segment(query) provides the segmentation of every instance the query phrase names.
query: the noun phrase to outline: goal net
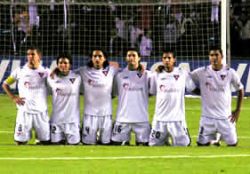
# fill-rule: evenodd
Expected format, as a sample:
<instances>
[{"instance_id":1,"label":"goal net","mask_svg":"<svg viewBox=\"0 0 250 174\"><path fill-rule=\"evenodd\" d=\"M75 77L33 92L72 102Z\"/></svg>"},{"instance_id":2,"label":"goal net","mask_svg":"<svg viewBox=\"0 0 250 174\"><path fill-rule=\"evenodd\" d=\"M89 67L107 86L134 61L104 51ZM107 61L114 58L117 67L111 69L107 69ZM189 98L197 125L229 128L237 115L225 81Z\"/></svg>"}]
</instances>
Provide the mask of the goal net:
<instances>
[{"instance_id":1,"label":"goal net","mask_svg":"<svg viewBox=\"0 0 250 174\"><path fill-rule=\"evenodd\" d=\"M24 64L26 48L30 46L36 46L42 50L43 54L43 62L50 67L53 59L62 52L68 52L73 55L74 61L74 68L84 65L88 59L90 50L97 48L101 48L109 55L109 59L117 61L124 67L124 54L127 48L133 47L139 50L143 61L148 63L148 70L155 63L160 61L162 50L170 49L175 50L177 57L178 63L185 62L189 63L191 67L204 65L208 60L208 50L211 45L221 46L226 40L221 38L225 26L222 31L221 0L116 0L0 0L0 43L1 41L0 54L1 60L5 59L20 60L20 64ZM7 67L9 71L19 64L12 67Z\"/></svg>"}]
</instances>

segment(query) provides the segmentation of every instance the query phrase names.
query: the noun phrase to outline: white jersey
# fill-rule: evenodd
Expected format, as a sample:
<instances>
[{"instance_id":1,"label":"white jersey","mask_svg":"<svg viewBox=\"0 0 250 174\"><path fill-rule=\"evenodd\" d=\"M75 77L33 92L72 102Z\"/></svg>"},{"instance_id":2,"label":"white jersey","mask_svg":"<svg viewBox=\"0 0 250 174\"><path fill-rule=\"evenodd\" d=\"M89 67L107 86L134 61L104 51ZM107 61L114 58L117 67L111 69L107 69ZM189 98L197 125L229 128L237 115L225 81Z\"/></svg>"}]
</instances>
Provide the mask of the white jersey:
<instances>
[{"instance_id":1,"label":"white jersey","mask_svg":"<svg viewBox=\"0 0 250 174\"><path fill-rule=\"evenodd\" d=\"M114 77L118 70L119 69L113 68L115 67L108 66L107 68L103 69L98 69L87 67L83 67L75 71L77 72L81 75L84 91L83 89L84 97L84 114L86 115L99 116L105 116L112 115L112 91L113 81Z\"/></svg>"},{"instance_id":2,"label":"white jersey","mask_svg":"<svg viewBox=\"0 0 250 174\"><path fill-rule=\"evenodd\" d=\"M70 73L66 76L59 77L55 75L53 79L49 77L48 79L48 83L52 89L52 94L53 98L52 99L53 109L51 117L51 123L57 124L66 123L79 123L80 121L80 113L79 98L81 82L81 76L70 71Z\"/></svg>"},{"instance_id":3,"label":"white jersey","mask_svg":"<svg viewBox=\"0 0 250 174\"><path fill-rule=\"evenodd\" d=\"M149 76L149 71L145 71L143 74L137 71L129 71L127 68L118 73L115 79L115 86L116 92L118 95L118 104L116 120L117 122L130 123L148 122L148 98Z\"/></svg>"},{"instance_id":4,"label":"white jersey","mask_svg":"<svg viewBox=\"0 0 250 174\"><path fill-rule=\"evenodd\" d=\"M19 97L24 98L26 104L22 105L17 105L18 109L20 109L27 112L42 112L47 111L47 92L46 81L48 76L50 72L48 68L44 68L44 67L40 65L37 69L30 69L27 64L22 67L18 68L12 72L10 76L18 83L18 87Z\"/></svg>"},{"instance_id":5,"label":"white jersey","mask_svg":"<svg viewBox=\"0 0 250 174\"><path fill-rule=\"evenodd\" d=\"M165 71L161 73L157 73L155 72L150 81L150 93L154 95L156 95L156 104L155 109L154 120L159 121L185 121L185 103L184 98L185 92L185 88L189 91L193 91L196 87L189 75L188 73L180 68L175 67L172 72L169 73Z\"/></svg>"},{"instance_id":6,"label":"white jersey","mask_svg":"<svg viewBox=\"0 0 250 174\"><path fill-rule=\"evenodd\" d=\"M227 119L231 114L231 84L237 90L239 90L243 88L243 86L241 82L239 77L233 69L225 66L220 70L218 71L213 70L211 64L210 66L198 68L191 73L191 75L195 83L199 84L200 90L201 90L202 104L202 116L219 119Z\"/></svg>"}]
</instances>

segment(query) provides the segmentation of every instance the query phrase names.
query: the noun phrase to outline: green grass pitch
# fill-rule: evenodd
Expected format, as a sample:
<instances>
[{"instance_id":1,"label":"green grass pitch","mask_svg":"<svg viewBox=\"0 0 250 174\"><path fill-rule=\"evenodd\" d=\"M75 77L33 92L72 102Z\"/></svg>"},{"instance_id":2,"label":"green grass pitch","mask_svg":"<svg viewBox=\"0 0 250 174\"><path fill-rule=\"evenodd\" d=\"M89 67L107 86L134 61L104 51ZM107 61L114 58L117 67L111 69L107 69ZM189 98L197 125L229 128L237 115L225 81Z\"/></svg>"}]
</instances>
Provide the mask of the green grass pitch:
<instances>
[{"instance_id":1,"label":"green grass pitch","mask_svg":"<svg viewBox=\"0 0 250 174\"><path fill-rule=\"evenodd\" d=\"M213 174L238 173L250 174L250 102L249 98L244 99L241 115L237 125L239 143L237 147L228 147L224 144L219 147L197 147L195 142L198 131L200 112L200 99L186 98L186 113L189 130L192 138L192 143L190 147L156 147L116 146L85 146L81 145L75 146L42 146L34 145L34 139L27 146L16 146L13 140L13 131L16 114L15 106L6 95L0 95L0 174L47 174L51 173L56 174L74 174L79 173L98 174L102 173L113 174L128 173L138 174L143 173L150 174L155 173L159 174L164 173L182 173ZM149 106L150 120L152 120L154 109L155 98L151 96ZM117 98L114 101L114 111L116 108ZM235 99L232 104L235 106ZM51 103L50 97L48 102Z\"/></svg>"}]
</instances>

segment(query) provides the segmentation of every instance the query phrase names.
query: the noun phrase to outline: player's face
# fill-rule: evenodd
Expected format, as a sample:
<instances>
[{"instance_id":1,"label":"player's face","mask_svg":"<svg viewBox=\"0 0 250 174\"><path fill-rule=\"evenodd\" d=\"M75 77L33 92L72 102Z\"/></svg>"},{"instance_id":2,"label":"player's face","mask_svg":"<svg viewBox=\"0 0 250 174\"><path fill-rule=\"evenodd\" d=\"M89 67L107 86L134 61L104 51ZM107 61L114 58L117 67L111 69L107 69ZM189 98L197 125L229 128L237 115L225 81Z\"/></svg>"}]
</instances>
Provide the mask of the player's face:
<instances>
[{"instance_id":1,"label":"player's face","mask_svg":"<svg viewBox=\"0 0 250 174\"><path fill-rule=\"evenodd\" d=\"M140 58L137 52L135 51L128 51L127 53L126 60L128 64L128 66L135 69L138 68L139 64Z\"/></svg>"},{"instance_id":2,"label":"player's face","mask_svg":"<svg viewBox=\"0 0 250 174\"><path fill-rule=\"evenodd\" d=\"M209 54L209 59L211 64L213 68L213 69L218 70L222 67L222 61L223 57L219 50L211 50Z\"/></svg>"},{"instance_id":3,"label":"player's face","mask_svg":"<svg viewBox=\"0 0 250 174\"><path fill-rule=\"evenodd\" d=\"M103 68L103 65L106 59L102 51L98 50L94 50L92 54L92 60L94 68L99 69Z\"/></svg>"},{"instance_id":4,"label":"player's face","mask_svg":"<svg viewBox=\"0 0 250 174\"><path fill-rule=\"evenodd\" d=\"M37 52L37 50L35 50L29 49L27 52L27 56L28 66L33 69L39 68L38 67L40 64L40 56Z\"/></svg>"},{"instance_id":5,"label":"player's face","mask_svg":"<svg viewBox=\"0 0 250 174\"><path fill-rule=\"evenodd\" d=\"M167 69L167 70L172 71L172 70L174 66L176 61L172 53L163 53L162 60L162 62Z\"/></svg>"},{"instance_id":6,"label":"player's face","mask_svg":"<svg viewBox=\"0 0 250 174\"><path fill-rule=\"evenodd\" d=\"M63 75L67 75L69 73L71 66L69 59L65 58L60 58L58 61L58 65L57 65L59 70Z\"/></svg>"}]
</instances>

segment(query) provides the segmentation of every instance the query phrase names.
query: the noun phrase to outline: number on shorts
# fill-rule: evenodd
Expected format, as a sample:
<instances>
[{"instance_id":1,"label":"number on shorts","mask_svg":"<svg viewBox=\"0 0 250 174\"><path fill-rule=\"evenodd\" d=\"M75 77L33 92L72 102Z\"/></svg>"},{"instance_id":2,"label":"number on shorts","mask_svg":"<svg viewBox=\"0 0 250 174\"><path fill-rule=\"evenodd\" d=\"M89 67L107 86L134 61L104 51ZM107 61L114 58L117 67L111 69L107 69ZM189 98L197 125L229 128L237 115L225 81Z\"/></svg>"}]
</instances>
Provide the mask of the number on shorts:
<instances>
[{"instance_id":1,"label":"number on shorts","mask_svg":"<svg viewBox=\"0 0 250 174\"><path fill-rule=\"evenodd\" d=\"M89 129L90 131L89 127L85 127L85 130L88 135L89 133Z\"/></svg>"},{"instance_id":2,"label":"number on shorts","mask_svg":"<svg viewBox=\"0 0 250 174\"><path fill-rule=\"evenodd\" d=\"M115 130L115 132L120 133L121 133L122 129L122 125L116 125Z\"/></svg>"},{"instance_id":3,"label":"number on shorts","mask_svg":"<svg viewBox=\"0 0 250 174\"><path fill-rule=\"evenodd\" d=\"M153 137L157 139L161 138L160 137L160 134L162 134L158 131L153 130L152 134L152 138Z\"/></svg>"},{"instance_id":4,"label":"number on shorts","mask_svg":"<svg viewBox=\"0 0 250 174\"><path fill-rule=\"evenodd\" d=\"M51 131L51 133L55 134L56 130L56 126L52 126Z\"/></svg>"}]
</instances>

